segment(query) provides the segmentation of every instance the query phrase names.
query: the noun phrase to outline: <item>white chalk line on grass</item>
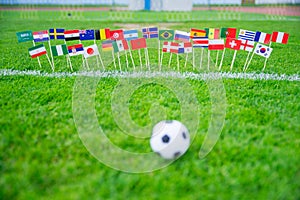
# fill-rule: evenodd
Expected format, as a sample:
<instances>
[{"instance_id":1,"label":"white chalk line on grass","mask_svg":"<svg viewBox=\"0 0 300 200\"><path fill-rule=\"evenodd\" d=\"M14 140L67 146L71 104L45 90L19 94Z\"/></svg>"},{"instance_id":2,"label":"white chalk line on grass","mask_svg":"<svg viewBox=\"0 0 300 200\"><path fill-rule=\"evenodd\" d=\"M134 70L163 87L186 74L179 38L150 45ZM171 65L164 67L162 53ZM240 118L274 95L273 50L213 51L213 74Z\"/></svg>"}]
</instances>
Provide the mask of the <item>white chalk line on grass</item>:
<instances>
[{"instance_id":1,"label":"white chalk line on grass","mask_svg":"<svg viewBox=\"0 0 300 200\"><path fill-rule=\"evenodd\" d=\"M65 72L58 72L50 73L32 70L25 71L6 69L0 69L0 76L27 76L44 77L55 78L78 77L88 77L111 78L153 78L157 77L170 78L187 79L198 80L221 79L219 78L226 79L233 79L256 80L266 80L289 81L300 81L300 76L297 74L289 75L281 74L253 73L242 73L220 72L211 72L203 73L183 72L185 73L175 72L130 72L109 71L105 72L97 71Z\"/></svg>"}]
</instances>

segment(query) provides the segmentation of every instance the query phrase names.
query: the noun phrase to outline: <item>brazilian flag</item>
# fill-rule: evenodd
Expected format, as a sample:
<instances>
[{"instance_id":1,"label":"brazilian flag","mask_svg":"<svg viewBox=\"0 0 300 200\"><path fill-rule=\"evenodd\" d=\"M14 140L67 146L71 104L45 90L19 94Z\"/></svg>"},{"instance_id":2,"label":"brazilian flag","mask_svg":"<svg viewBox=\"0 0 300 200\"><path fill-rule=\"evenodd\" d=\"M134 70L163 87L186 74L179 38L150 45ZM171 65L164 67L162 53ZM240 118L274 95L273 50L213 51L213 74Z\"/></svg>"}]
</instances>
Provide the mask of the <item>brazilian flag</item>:
<instances>
[{"instance_id":1,"label":"brazilian flag","mask_svg":"<svg viewBox=\"0 0 300 200\"><path fill-rule=\"evenodd\" d=\"M159 30L159 40L168 41L173 41L174 39L175 31L173 30Z\"/></svg>"}]
</instances>

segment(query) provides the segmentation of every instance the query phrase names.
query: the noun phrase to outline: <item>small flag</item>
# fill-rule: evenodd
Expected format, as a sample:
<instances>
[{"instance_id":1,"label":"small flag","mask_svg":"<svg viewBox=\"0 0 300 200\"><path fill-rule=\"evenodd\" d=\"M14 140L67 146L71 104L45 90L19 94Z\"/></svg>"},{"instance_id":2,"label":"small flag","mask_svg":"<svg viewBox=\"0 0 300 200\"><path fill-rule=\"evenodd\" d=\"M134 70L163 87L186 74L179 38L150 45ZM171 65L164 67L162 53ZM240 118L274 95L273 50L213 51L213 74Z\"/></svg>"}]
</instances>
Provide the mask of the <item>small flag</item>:
<instances>
[{"instance_id":1,"label":"small flag","mask_svg":"<svg viewBox=\"0 0 300 200\"><path fill-rule=\"evenodd\" d=\"M189 42L190 40L190 33L182 31L176 30L175 32L175 36L174 40L178 40L184 42Z\"/></svg>"},{"instance_id":2,"label":"small flag","mask_svg":"<svg viewBox=\"0 0 300 200\"><path fill-rule=\"evenodd\" d=\"M47 30L43 31L33 32L33 36L34 42L41 42L48 41L49 39L48 31Z\"/></svg>"},{"instance_id":3,"label":"small flag","mask_svg":"<svg viewBox=\"0 0 300 200\"><path fill-rule=\"evenodd\" d=\"M152 27L148 28L143 28L142 30L143 36L145 39L158 38L158 28L156 27Z\"/></svg>"},{"instance_id":4,"label":"small flag","mask_svg":"<svg viewBox=\"0 0 300 200\"><path fill-rule=\"evenodd\" d=\"M260 44L258 44L255 49L254 52L256 54L262 56L266 58L269 58L273 49L267 46Z\"/></svg>"},{"instance_id":5,"label":"small flag","mask_svg":"<svg viewBox=\"0 0 300 200\"><path fill-rule=\"evenodd\" d=\"M128 44L126 40L116 40L118 41L114 41L112 45L113 45L113 48L115 53L127 50L129 49Z\"/></svg>"},{"instance_id":6,"label":"small flag","mask_svg":"<svg viewBox=\"0 0 300 200\"><path fill-rule=\"evenodd\" d=\"M99 55L99 51L97 45L95 44L87 47L84 47L84 57L87 58L94 56Z\"/></svg>"},{"instance_id":7,"label":"small flag","mask_svg":"<svg viewBox=\"0 0 300 200\"><path fill-rule=\"evenodd\" d=\"M59 56L66 55L68 54L68 50L66 45L64 44L62 45L51 46L51 49L53 56Z\"/></svg>"},{"instance_id":8,"label":"small flag","mask_svg":"<svg viewBox=\"0 0 300 200\"><path fill-rule=\"evenodd\" d=\"M66 41L79 40L80 38L79 30L65 30L64 32L64 36Z\"/></svg>"},{"instance_id":9,"label":"small flag","mask_svg":"<svg viewBox=\"0 0 300 200\"><path fill-rule=\"evenodd\" d=\"M52 28L54 29L49 29L50 39L53 40L63 40L65 39L64 34L64 29L60 29Z\"/></svg>"},{"instance_id":10,"label":"small flag","mask_svg":"<svg viewBox=\"0 0 300 200\"><path fill-rule=\"evenodd\" d=\"M30 31L25 31L21 32L18 32L16 33L18 40L19 43L23 42L32 41L33 39L32 32Z\"/></svg>"},{"instance_id":11,"label":"small flag","mask_svg":"<svg viewBox=\"0 0 300 200\"><path fill-rule=\"evenodd\" d=\"M191 28L190 33L190 38L207 38L206 31L204 30L202 30Z\"/></svg>"},{"instance_id":12,"label":"small flag","mask_svg":"<svg viewBox=\"0 0 300 200\"><path fill-rule=\"evenodd\" d=\"M110 38L110 29L101 29L99 30L95 30L95 36L96 40L105 40Z\"/></svg>"},{"instance_id":13,"label":"small flag","mask_svg":"<svg viewBox=\"0 0 300 200\"><path fill-rule=\"evenodd\" d=\"M29 53L32 59L33 58L34 58L47 54L47 52L45 46L42 44L35 46L28 49Z\"/></svg>"},{"instance_id":14,"label":"small flag","mask_svg":"<svg viewBox=\"0 0 300 200\"><path fill-rule=\"evenodd\" d=\"M68 46L68 51L70 56L75 56L84 54L84 49L82 44L78 44L74 45Z\"/></svg>"},{"instance_id":15,"label":"small flag","mask_svg":"<svg viewBox=\"0 0 300 200\"><path fill-rule=\"evenodd\" d=\"M285 44L287 44L289 36L289 35L288 33L280 32L273 32L272 37L272 42L280 43Z\"/></svg>"},{"instance_id":16,"label":"small flag","mask_svg":"<svg viewBox=\"0 0 300 200\"><path fill-rule=\"evenodd\" d=\"M184 42L186 43L181 43L179 44L178 53L192 53L193 49L192 47L192 43L188 42Z\"/></svg>"},{"instance_id":17,"label":"small flag","mask_svg":"<svg viewBox=\"0 0 300 200\"><path fill-rule=\"evenodd\" d=\"M103 41L102 44L102 51L112 51L113 49L113 40L105 40L107 41Z\"/></svg>"},{"instance_id":18,"label":"small flag","mask_svg":"<svg viewBox=\"0 0 300 200\"><path fill-rule=\"evenodd\" d=\"M209 40L206 38L197 38L193 39L193 48L208 48Z\"/></svg>"},{"instance_id":19,"label":"small flag","mask_svg":"<svg viewBox=\"0 0 300 200\"><path fill-rule=\"evenodd\" d=\"M257 42L267 44L269 44L271 39L271 34L261 32L257 31L255 35L254 41Z\"/></svg>"},{"instance_id":20,"label":"small flag","mask_svg":"<svg viewBox=\"0 0 300 200\"><path fill-rule=\"evenodd\" d=\"M132 50L136 50L140 49L147 48L147 46L146 39L144 38L138 38L140 39L132 40L130 41Z\"/></svg>"},{"instance_id":21,"label":"small flag","mask_svg":"<svg viewBox=\"0 0 300 200\"><path fill-rule=\"evenodd\" d=\"M171 41L174 40L174 30L159 30L159 40Z\"/></svg>"},{"instance_id":22,"label":"small flag","mask_svg":"<svg viewBox=\"0 0 300 200\"><path fill-rule=\"evenodd\" d=\"M113 40L123 40L124 38L124 34L123 30L112 30L114 31L110 31L110 39Z\"/></svg>"},{"instance_id":23,"label":"small flag","mask_svg":"<svg viewBox=\"0 0 300 200\"><path fill-rule=\"evenodd\" d=\"M233 38L226 38L225 48L227 48L235 50L240 50L241 42L240 40Z\"/></svg>"},{"instance_id":24,"label":"small flag","mask_svg":"<svg viewBox=\"0 0 300 200\"><path fill-rule=\"evenodd\" d=\"M168 53L178 53L179 43L173 42L167 42L167 41L163 43L163 52Z\"/></svg>"},{"instance_id":25,"label":"small flag","mask_svg":"<svg viewBox=\"0 0 300 200\"><path fill-rule=\"evenodd\" d=\"M242 40L241 39L241 43L240 50L244 50L248 52L252 52L254 48L255 43L254 41Z\"/></svg>"},{"instance_id":26,"label":"small flag","mask_svg":"<svg viewBox=\"0 0 300 200\"><path fill-rule=\"evenodd\" d=\"M238 36L238 39L248 40L250 41L254 41L256 33L256 32L245 30L241 29Z\"/></svg>"},{"instance_id":27,"label":"small flag","mask_svg":"<svg viewBox=\"0 0 300 200\"><path fill-rule=\"evenodd\" d=\"M236 28L221 28L221 38L236 38L236 34L237 30Z\"/></svg>"},{"instance_id":28,"label":"small flag","mask_svg":"<svg viewBox=\"0 0 300 200\"><path fill-rule=\"evenodd\" d=\"M216 39L212 40L209 40L208 50L223 50L225 46L224 45L224 40L222 39Z\"/></svg>"},{"instance_id":29,"label":"small flag","mask_svg":"<svg viewBox=\"0 0 300 200\"><path fill-rule=\"evenodd\" d=\"M220 29L216 28L205 28L206 34L208 37L208 39L212 39L211 40L215 39L219 39L220 37Z\"/></svg>"},{"instance_id":30,"label":"small flag","mask_svg":"<svg viewBox=\"0 0 300 200\"><path fill-rule=\"evenodd\" d=\"M138 39L138 31L136 30L125 30L124 33L124 38L128 41L135 39Z\"/></svg>"},{"instance_id":31,"label":"small flag","mask_svg":"<svg viewBox=\"0 0 300 200\"><path fill-rule=\"evenodd\" d=\"M94 32L96 31L92 30L80 30L79 32L80 36L80 40L95 40L95 34Z\"/></svg>"}]
</instances>

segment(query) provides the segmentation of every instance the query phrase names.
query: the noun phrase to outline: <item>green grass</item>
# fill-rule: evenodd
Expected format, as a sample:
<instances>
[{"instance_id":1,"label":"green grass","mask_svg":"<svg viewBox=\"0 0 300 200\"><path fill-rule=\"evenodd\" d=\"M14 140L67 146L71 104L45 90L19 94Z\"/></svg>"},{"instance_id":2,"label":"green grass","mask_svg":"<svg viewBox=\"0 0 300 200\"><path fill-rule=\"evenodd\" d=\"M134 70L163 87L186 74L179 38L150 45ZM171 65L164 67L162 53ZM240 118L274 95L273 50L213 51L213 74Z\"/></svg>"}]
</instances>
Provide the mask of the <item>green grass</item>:
<instances>
[{"instance_id":1,"label":"green grass","mask_svg":"<svg viewBox=\"0 0 300 200\"><path fill-rule=\"evenodd\" d=\"M101 163L89 153L79 138L73 114L73 92L76 78L52 78L25 76L0 76L0 83L0 195L1 199L182 199L300 199L300 173L300 142L299 137L300 123L299 114L300 106L299 102L300 82L278 81L237 80L223 80L226 92L227 104L225 124L221 137L212 151L205 159L199 160L198 153L207 131L211 115L211 105L208 87L204 81L188 80L200 105L199 122L191 122L198 124L197 136L187 153L168 167L154 172L142 174L131 174L117 171ZM28 58L27 48L32 45L28 43L17 44L15 32L26 30L34 31L56 27L70 28L100 28L104 27L121 28L112 22L91 21L84 17L82 20L60 19L54 14L37 12L37 18L23 18L21 12L1 12L0 32L1 36L0 44L1 50L0 69L6 69L51 71L45 58L41 58L43 68L39 69L37 62ZM299 52L300 46L299 21L242 21L228 20L202 21L194 22L167 24L169 28L187 30L192 27L233 27L270 32L278 30L290 33L290 39L287 45L273 44L274 51L268 62L266 73L291 74L299 74ZM128 151L141 152L151 152L148 140L139 140L133 137L124 135L117 125L111 109L111 95L118 82L117 78L104 78L98 83L95 97L97 117L102 128L113 143ZM129 111L134 122L140 125L152 123L148 113L154 103L164 107L168 118L180 119L182 107L173 92L162 86L154 84L142 87L135 91L128 103ZM239 51L234 71L240 73L247 54ZM249 71L261 72L264 59L255 57ZM65 58L57 58L56 63L56 71L70 71L65 67ZM227 51L223 70L228 72L233 52ZM80 69L81 58L71 58L76 72ZM149 50L153 60L157 59L154 48ZM94 15L85 12L83 16ZM167 65L168 59L165 59L163 64ZM107 70L114 69L111 64ZM141 26L149 25L146 21ZM182 68L181 71L192 70ZM144 135L150 135L150 131Z\"/></svg>"}]
</instances>

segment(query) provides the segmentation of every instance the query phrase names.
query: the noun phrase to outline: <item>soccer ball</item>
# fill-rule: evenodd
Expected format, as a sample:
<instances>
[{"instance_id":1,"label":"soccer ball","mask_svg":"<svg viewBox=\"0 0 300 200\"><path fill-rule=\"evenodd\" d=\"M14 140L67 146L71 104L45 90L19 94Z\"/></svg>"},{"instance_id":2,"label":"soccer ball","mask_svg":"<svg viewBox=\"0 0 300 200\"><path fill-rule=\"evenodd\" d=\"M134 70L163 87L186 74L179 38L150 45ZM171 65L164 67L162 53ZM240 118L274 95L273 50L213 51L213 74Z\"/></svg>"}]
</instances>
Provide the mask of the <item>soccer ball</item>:
<instances>
[{"instance_id":1,"label":"soccer ball","mask_svg":"<svg viewBox=\"0 0 300 200\"><path fill-rule=\"evenodd\" d=\"M174 120L170 120L168 121L162 121L155 125L153 129L151 138L150 139L150 145L153 151L155 152L165 159L173 159L177 158L181 156L186 152L190 145L190 136L188 130L181 122Z\"/></svg>"}]
</instances>

